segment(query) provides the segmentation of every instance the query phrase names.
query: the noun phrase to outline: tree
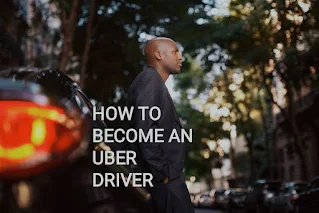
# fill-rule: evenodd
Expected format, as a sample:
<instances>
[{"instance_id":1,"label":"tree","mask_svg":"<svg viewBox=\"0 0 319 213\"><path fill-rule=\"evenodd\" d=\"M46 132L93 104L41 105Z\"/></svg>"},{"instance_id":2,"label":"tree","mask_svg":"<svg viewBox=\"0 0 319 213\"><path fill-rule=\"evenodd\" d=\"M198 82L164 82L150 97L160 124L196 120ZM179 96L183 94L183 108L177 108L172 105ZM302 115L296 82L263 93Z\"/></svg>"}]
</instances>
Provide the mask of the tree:
<instances>
[{"instance_id":1,"label":"tree","mask_svg":"<svg viewBox=\"0 0 319 213\"><path fill-rule=\"evenodd\" d=\"M196 27L193 32L188 32L190 38L182 35L186 33L183 29L173 32L184 42L185 50L193 55L197 54L199 49L205 49L202 59L204 62L204 70L208 72L212 69L213 63L221 63L222 57L215 57L227 54L227 69L234 68L240 68L241 70L252 69L254 74L261 77L263 84L262 88L268 91L268 96L272 102L280 108L282 113L286 116L290 131L293 135L294 139L293 143L301 164L303 179L307 180L307 166L305 162L305 153L301 143L300 134L300 130L296 121L296 114L294 93L303 86L309 86L309 81L314 79L311 70L316 73L318 65L318 59L310 60L309 55L314 56L314 48L306 48L314 46L318 43L318 39L310 39L307 37L310 35L317 38L318 26L318 16L315 9L319 7L317 1L255 1L242 0L238 1L231 1L229 9L229 15L221 17L216 17L206 20L206 23ZM286 98L287 102L287 106L282 106L276 101L276 96L271 90L275 75L279 76L287 91Z\"/></svg>"},{"instance_id":2,"label":"tree","mask_svg":"<svg viewBox=\"0 0 319 213\"><path fill-rule=\"evenodd\" d=\"M60 71L65 71L67 65L72 52L72 46L74 35L75 30L78 19L78 11L81 5L81 1L79 0L74 0L72 1L72 5L70 5L70 1L57 0L58 4L61 11L61 17L62 23L61 30L63 37L63 45L60 59L59 68Z\"/></svg>"},{"instance_id":3,"label":"tree","mask_svg":"<svg viewBox=\"0 0 319 213\"><path fill-rule=\"evenodd\" d=\"M203 176L212 176L209 172L212 168L220 168L222 165L222 159L227 157L224 152L218 152L218 142L220 139L229 138L229 131L222 128L224 123L231 119L231 115L225 115L220 119L214 119L210 113L210 108L213 102L209 100L214 98L209 96L207 101L197 95L208 96L204 94L213 92L211 87L209 86L211 83L209 79L202 71L200 67L196 66L195 62L188 58L189 61L184 62L184 69L183 73L179 74L175 81L177 81L176 88L180 91L181 95L180 100L177 104L177 109L182 119L186 122L186 127L194 129L194 143L190 144L189 145L191 151L187 157L188 161L192 163L188 168L192 168L191 170L186 170L188 175L188 171L195 172L194 174L198 174L194 170L199 169L202 171L207 171L200 174ZM221 100L220 104L224 104L228 106L227 100ZM212 151L211 143L215 143L216 148ZM215 98L221 98L221 94L216 94ZM199 165L195 166L197 162L203 166ZM206 169L202 168L205 164ZM225 118L229 116L229 120Z\"/></svg>"},{"instance_id":4,"label":"tree","mask_svg":"<svg viewBox=\"0 0 319 213\"><path fill-rule=\"evenodd\" d=\"M26 37L28 26L22 15L18 13L18 8L13 1L6 1L1 4L0 9L1 16L0 19L0 62L1 66L19 66L23 65L24 61L24 56L21 47L21 41L23 37Z\"/></svg>"},{"instance_id":5,"label":"tree","mask_svg":"<svg viewBox=\"0 0 319 213\"><path fill-rule=\"evenodd\" d=\"M126 92L130 84L134 78L142 69L144 62L144 57L141 50L145 42L149 39L149 35L153 36L168 35L167 27L171 22L176 26L182 25L186 22L196 19L196 17L188 16L188 9L194 7L199 7L202 12L205 6L213 3L205 3L195 0L189 0L185 1L181 4L175 1L169 3L160 1L155 1L150 4L149 1L144 0L142 1L98 1L96 7L96 15L91 26L92 32L90 42L90 48L87 61L86 72L86 77L81 76L83 84L89 96L102 101L106 104L114 104L125 98ZM85 51L86 38L78 35L83 35L87 33L89 16L87 7L82 6L79 15L79 19L76 26L72 52L74 57L81 58ZM81 69L85 69L83 62L77 61L79 65L68 71L69 74L81 73ZM179 7L178 11L175 7Z\"/></svg>"},{"instance_id":6,"label":"tree","mask_svg":"<svg viewBox=\"0 0 319 213\"><path fill-rule=\"evenodd\" d=\"M79 85L82 87L84 87L84 83L86 72L87 67L88 57L90 51L91 45L92 27L94 19L96 13L95 0L91 0L90 2L89 11L89 16L87 25L86 30L86 38L85 45L81 59L81 66L80 77L80 81Z\"/></svg>"}]
</instances>

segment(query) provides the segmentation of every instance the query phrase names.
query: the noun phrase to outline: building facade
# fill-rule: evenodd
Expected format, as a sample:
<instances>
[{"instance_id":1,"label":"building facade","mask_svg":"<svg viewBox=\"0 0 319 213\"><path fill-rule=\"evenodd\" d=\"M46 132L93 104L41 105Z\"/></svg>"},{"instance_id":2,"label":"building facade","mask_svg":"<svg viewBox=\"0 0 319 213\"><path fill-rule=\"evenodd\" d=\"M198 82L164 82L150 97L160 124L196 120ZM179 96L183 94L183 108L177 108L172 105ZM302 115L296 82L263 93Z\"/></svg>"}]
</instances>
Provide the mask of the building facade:
<instances>
[{"instance_id":1,"label":"building facade","mask_svg":"<svg viewBox=\"0 0 319 213\"><path fill-rule=\"evenodd\" d=\"M305 157L305 163L307 166L308 176L308 181L313 178L319 175L319 114L318 110L319 104L319 95L318 89L311 90L309 89L304 89L295 97L296 117L297 125L300 132L300 136ZM276 123L275 142L274 140L275 148L276 175L275 177L280 180L285 181L302 180L302 172L300 159L297 153L296 147L294 145L294 138L290 127L290 123L279 113L276 117Z\"/></svg>"}]
</instances>

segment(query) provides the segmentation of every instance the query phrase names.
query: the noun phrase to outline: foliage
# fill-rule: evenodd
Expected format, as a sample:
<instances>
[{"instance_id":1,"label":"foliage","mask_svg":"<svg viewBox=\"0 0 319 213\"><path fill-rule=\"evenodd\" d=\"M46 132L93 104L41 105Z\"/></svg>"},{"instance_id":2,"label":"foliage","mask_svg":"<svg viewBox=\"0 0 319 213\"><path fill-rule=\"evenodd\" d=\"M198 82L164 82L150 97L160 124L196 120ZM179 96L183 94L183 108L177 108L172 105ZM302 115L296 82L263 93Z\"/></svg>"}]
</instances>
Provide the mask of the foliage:
<instances>
[{"instance_id":1,"label":"foliage","mask_svg":"<svg viewBox=\"0 0 319 213\"><path fill-rule=\"evenodd\" d=\"M93 34L91 40L91 49L89 55L88 68L87 77L85 81L85 90L93 97L106 103L113 104L115 99L119 96L123 98L130 84L135 77L142 69L144 62L144 58L141 50L143 43L147 41L147 35L157 36L162 35L169 35L166 26L174 23L175 27L184 25L182 24L196 18L188 15L188 8L197 6L198 10L203 10L204 6L210 4L209 2L205 4L197 0L192 0L184 1L182 5L176 1L169 2L161 1L155 1L150 4L149 1L144 0L142 1L98 1L97 10L97 14L93 24ZM88 10L84 3L81 12L75 35L84 35L87 22ZM81 55L84 47L85 36L75 36L73 47L74 55ZM72 72L79 72L78 68Z\"/></svg>"},{"instance_id":2,"label":"foliage","mask_svg":"<svg viewBox=\"0 0 319 213\"><path fill-rule=\"evenodd\" d=\"M246 137L250 152L253 151L252 141L258 139L258 132L264 131L265 149L269 148L273 132L264 130L272 130L271 121L267 121L266 117L273 116L269 106L271 99L278 107L285 108L277 103L276 95L271 90L275 81L281 80L288 91L285 96L288 105L293 106L293 95L290 90L298 91L302 87L317 86L318 59L316 49L318 42L318 1L270 1L238 0L229 2L229 15L217 17L212 16L206 23L190 28L176 29L172 28L172 32L178 39L182 41L186 52L193 56L200 55L204 72L213 73L216 77L213 84L207 88L217 88L217 97L224 95L224 104L231 104L229 110L236 114L236 119L231 121L239 127L239 133L243 133ZM229 74L235 71L244 74L248 72L243 83L234 91L230 91L229 87L232 83ZM236 93L243 91L243 100L238 100ZM292 128L298 142L298 131L292 123ZM290 110L289 121L293 122L294 112ZM252 119L254 111L259 113L258 119ZM212 96L211 103L216 102L216 98ZM255 159L251 155L251 165ZM298 153L302 161L303 155ZM254 128L260 129L257 132ZM299 146L295 147L300 150ZM255 123L259 123L259 127Z\"/></svg>"}]
</instances>

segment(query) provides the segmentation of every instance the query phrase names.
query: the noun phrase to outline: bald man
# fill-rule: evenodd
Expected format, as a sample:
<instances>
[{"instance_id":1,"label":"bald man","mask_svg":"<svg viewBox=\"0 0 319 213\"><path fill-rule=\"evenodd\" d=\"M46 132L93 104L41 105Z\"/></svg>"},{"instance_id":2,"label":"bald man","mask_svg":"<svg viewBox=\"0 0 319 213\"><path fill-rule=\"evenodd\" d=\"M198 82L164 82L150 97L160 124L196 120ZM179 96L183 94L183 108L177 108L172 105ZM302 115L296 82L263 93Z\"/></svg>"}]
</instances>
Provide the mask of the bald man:
<instances>
[{"instance_id":1,"label":"bald man","mask_svg":"<svg viewBox=\"0 0 319 213\"><path fill-rule=\"evenodd\" d=\"M131 86L129 92L129 103L135 108L132 121L133 128L142 129L146 132L151 129L164 129L162 138L164 142L160 143L152 143L148 142L144 143L136 143L133 145L138 157L138 165L146 172L152 173L153 177L153 187L149 188L152 198L154 213L195 213L190 200L190 196L185 183L185 179L183 173L185 149L185 144L175 140L168 143L172 130L176 129L179 134L181 132L182 126L169 93L164 83L168 78L170 74L175 74L181 72L182 62L182 57L175 42L171 39L162 37L158 37L149 41L145 47L144 51L147 61L147 67L136 77ZM161 111L161 115L159 120L152 120L146 112L145 120L142 120L142 110L137 110L138 106L146 106L150 108L155 106L159 107Z\"/></svg>"}]
</instances>

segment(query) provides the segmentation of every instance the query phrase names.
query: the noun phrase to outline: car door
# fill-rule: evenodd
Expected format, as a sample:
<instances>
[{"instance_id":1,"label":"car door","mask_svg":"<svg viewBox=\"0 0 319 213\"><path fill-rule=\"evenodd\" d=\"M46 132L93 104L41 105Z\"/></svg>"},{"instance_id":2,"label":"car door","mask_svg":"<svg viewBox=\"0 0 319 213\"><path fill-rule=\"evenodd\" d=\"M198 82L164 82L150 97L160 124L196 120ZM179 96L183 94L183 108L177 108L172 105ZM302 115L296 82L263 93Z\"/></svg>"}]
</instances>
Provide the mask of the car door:
<instances>
[{"instance_id":1,"label":"car door","mask_svg":"<svg viewBox=\"0 0 319 213\"><path fill-rule=\"evenodd\" d=\"M283 188L281 199L281 207L283 208L287 208L287 204L288 204L290 200L290 196L291 188L290 186L287 186Z\"/></svg>"},{"instance_id":2,"label":"car door","mask_svg":"<svg viewBox=\"0 0 319 213\"><path fill-rule=\"evenodd\" d=\"M319 210L319 178L317 178L311 182L311 189L309 191L309 197L308 195L309 201L309 209L313 210L313 212L318 212Z\"/></svg>"}]
</instances>

